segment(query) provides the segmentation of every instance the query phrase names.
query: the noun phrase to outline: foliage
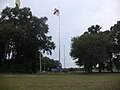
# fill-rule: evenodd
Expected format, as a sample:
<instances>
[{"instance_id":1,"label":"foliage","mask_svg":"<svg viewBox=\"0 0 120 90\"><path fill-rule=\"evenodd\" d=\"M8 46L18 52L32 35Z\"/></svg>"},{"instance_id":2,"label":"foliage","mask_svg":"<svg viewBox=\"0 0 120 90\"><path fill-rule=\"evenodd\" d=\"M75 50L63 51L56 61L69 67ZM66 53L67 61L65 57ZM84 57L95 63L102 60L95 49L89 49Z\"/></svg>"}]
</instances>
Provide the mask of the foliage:
<instances>
[{"instance_id":1,"label":"foliage","mask_svg":"<svg viewBox=\"0 0 120 90\"><path fill-rule=\"evenodd\" d=\"M120 57L119 59L120 51L120 21L118 21L117 24L113 24L115 25L110 28L111 35L110 33L110 38L111 38L113 43L110 49L112 54L115 56L117 57L113 57L113 61L112 59L111 64L113 64L115 65L119 72L120 66ZM113 65L111 65L111 66L112 66Z\"/></svg>"},{"instance_id":2,"label":"foliage","mask_svg":"<svg viewBox=\"0 0 120 90\"><path fill-rule=\"evenodd\" d=\"M118 55L117 58L115 58L113 59L113 63L118 71L119 73L120 67L120 55Z\"/></svg>"},{"instance_id":3,"label":"foliage","mask_svg":"<svg viewBox=\"0 0 120 90\"><path fill-rule=\"evenodd\" d=\"M110 35L114 43L118 45L118 50L120 50L119 46L120 48L120 21L118 21L117 24L116 24L110 28L111 34L112 35Z\"/></svg>"},{"instance_id":4,"label":"foliage","mask_svg":"<svg viewBox=\"0 0 120 90\"><path fill-rule=\"evenodd\" d=\"M54 42L52 42L52 37L47 35L49 29L47 23L46 25L47 19L48 18L44 17L39 18L37 17L32 15L32 13L30 10L30 8L26 8L18 9L18 7L13 8L7 7L2 11L0 21L0 61L1 67L0 65L0 70L10 71L25 72L36 72L38 67L37 61L38 59L38 52L39 50L43 51L43 53L47 52L47 54L52 54L51 50L56 48Z\"/></svg>"},{"instance_id":5,"label":"foliage","mask_svg":"<svg viewBox=\"0 0 120 90\"><path fill-rule=\"evenodd\" d=\"M42 70L47 71L51 71L52 68L58 68L59 64L59 61L51 59L47 57L43 57L42 60Z\"/></svg>"},{"instance_id":6,"label":"foliage","mask_svg":"<svg viewBox=\"0 0 120 90\"><path fill-rule=\"evenodd\" d=\"M102 64L109 59L109 57L107 53L107 47L112 44L111 43L109 36L110 35L108 35L104 32L100 32L101 27L98 25L94 26L90 26L92 27L88 28L88 32L86 32L82 35L77 37L72 38L71 42L72 40L72 42L70 55L74 58L72 59L77 59L76 63L78 63L76 64L80 66L84 65L85 71L92 72L92 70L93 66L97 66L95 65L99 64L99 68L100 72L103 67Z\"/></svg>"}]
</instances>

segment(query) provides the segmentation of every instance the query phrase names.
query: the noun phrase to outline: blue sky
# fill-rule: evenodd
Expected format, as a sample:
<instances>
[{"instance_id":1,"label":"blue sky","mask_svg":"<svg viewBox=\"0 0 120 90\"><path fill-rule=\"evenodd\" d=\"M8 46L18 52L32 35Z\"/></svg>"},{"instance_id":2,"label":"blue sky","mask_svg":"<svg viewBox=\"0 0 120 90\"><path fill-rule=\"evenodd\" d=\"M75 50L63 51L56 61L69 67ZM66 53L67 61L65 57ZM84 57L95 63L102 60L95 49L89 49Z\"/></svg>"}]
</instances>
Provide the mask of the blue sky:
<instances>
[{"instance_id":1,"label":"blue sky","mask_svg":"<svg viewBox=\"0 0 120 90\"><path fill-rule=\"evenodd\" d=\"M94 25L99 24L102 28L103 32L105 30L109 30L109 28L115 24L119 19L120 21L120 13L118 9L120 9L120 0L21 0L21 6L19 7L30 7L34 15L38 17L42 17L46 16L48 18L49 32L49 36L50 34L53 38L53 42L54 41L56 45L56 49L53 51L53 55L48 57L55 59L58 59L58 34L59 36L58 29L58 18L57 16L53 16L52 11L53 13L53 9L60 6L61 22L61 37L60 35L61 39L61 63L64 64L63 62L64 60L64 44L65 46L65 53L66 67L76 67L75 63L74 62L70 56L69 53L70 52L71 38L75 36L79 36L84 33L87 29L89 27L92 25ZM3 7L8 6L15 7L15 0L0 0L0 11Z\"/></svg>"}]
</instances>

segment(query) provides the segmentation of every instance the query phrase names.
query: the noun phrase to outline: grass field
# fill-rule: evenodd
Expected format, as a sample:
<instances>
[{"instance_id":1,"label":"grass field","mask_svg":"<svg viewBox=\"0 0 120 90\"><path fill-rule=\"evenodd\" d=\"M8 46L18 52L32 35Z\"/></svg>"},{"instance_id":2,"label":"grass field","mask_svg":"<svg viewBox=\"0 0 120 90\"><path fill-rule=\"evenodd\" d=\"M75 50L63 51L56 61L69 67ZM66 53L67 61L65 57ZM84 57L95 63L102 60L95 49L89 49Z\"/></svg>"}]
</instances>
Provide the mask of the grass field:
<instances>
[{"instance_id":1,"label":"grass field","mask_svg":"<svg viewBox=\"0 0 120 90\"><path fill-rule=\"evenodd\" d=\"M87 75L83 74L52 74L36 75L25 75L9 74L10 75L4 74L0 74L0 90L120 90L120 74L91 74Z\"/></svg>"}]
</instances>

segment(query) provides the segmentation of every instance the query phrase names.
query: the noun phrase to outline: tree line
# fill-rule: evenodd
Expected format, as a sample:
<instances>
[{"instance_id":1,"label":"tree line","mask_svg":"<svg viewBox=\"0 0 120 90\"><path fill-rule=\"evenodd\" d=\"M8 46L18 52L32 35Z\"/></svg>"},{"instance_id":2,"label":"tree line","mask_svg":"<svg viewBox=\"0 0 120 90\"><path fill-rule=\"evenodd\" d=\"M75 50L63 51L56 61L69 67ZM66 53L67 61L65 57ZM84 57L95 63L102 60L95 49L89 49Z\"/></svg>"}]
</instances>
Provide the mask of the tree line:
<instances>
[{"instance_id":1,"label":"tree line","mask_svg":"<svg viewBox=\"0 0 120 90\"><path fill-rule=\"evenodd\" d=\"M53 50L55 49L55 44L52 40L52 36L48 36L49 28L47 22L47 17L43 17L39 18L33 15L30 9L31 8L20 8L20 10L17 6L14 8L7 7L1 12L0 19L0 72L15 72L26 73L30 73L34 72L34 73L38 72L40 68L39 69L40 64L39 59L40 54L46 53L51 55ZM120 68L120 21L118 21L115 25L110 28L110 30L102 31L100 31L102 27L99 25L93 25L87 29L89 30L88 31L84 32L84 34L80 36L73 37L71 41L71 43L72 41L70 54L73 59L76 60L76 64L79 66L83 66L86 73L87 72L92 72L92 70L98 68L100 72L106 70L113 72L114 70L112 69L116 68L119 72ZM56 68L59 66L59 62L56 60L51 59L42 55L42 70L47 71L51 71L52 68Z\"/></svg>"},{"instance_id":2,"label":"tree line","mask_svg":"<svg viewBox=\"0 0 120 90\"><path fill-rule=\"evenodd\" d=\"M81 66L84 67L84 71L87 72L92 72L93 69L98 69L99 71L100 72L105 70L113 72L115 68L119 73L120 67L120 21L117 21L117 24L113 25L110 29L111 30L99 31L103 28L99 25L93 25L90 27L89 27L87 31L83 34L79 36L73 37L71 40L71 49L70 54L73 59L76 60L76 64L81 67Z\"/></svg>"},{"instance_id":3,"label":"tree line","mask_svg":"<svg viewBox=\"0 0 120 90\"><path fill-rule=\"evenodd\" d=\"M14 8L7 7L1 12L0 19L0 72L19 72L26 73L38 72L39 68L39 55L42 53L46 53L51 55L53 50L55 49L55 44L52 40L52 36L48 36L49 28L47 22L47 17L43 17L39 18L33 15L30 9L31 8L23 8L19 9L17 6ZM44 66L44 70L47 70L53 67L57 67L58 63L57 61L42 57L43 64L42 65L42 69ZM44 62L43 60L44 58Z\"/></svg>"}]
</instances>

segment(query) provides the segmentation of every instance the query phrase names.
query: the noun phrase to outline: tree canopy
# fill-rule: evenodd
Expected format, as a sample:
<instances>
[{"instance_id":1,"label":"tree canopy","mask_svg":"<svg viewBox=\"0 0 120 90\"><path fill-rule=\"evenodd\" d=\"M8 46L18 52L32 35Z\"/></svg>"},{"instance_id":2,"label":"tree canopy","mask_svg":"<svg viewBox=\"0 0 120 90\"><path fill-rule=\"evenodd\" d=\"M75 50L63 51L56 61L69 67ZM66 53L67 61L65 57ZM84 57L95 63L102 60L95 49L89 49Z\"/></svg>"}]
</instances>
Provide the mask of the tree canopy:
<instances>
[{"instance_id":1,"label":"tree canopy","mask_svg":"<svg viewBox=\"0 0 120 90\"><path fill-rule=\"evenodd\" d=\"M113 44L111 48L110 47L111 52L114 56L113 61L113 63L116 67L119 72L120 68L120 21L118 21L117 24L113 24L115 25L110 28L110 33L111 31L110 37L112 40Z\"/></svg>"},{"instance_id":2,"label":"tree canopy","mask_svg":"<svg viewBox=\"0 0 120 90\"><path fill-rule=\"evenodd\" d=\"M48 20L47 17L43 17L39 18L33 15L30 9L31 8L24 8L20 9L17 7L13 8L7 7L1 12L0 23L0 68L1 68L0 70L5 70L3 69L10 71L29 72L36 72L37 70L38 69L34 68L38 66L37 62L39 55L39 50L44 53L46 52L48 54L52 54L51 50L53 50L55 49L55 45L53 41L52 40L52 36L48 36L47 34L49 29L48 27L47 20ZM7 65L7 68L5 68L5 65Z\"/></svg>"},{"instance_id":3,"label":"tree canopy","mask_svg":"<svg viewBox=\"0 0 120 90\"><path fill-rule=\"evenodd\" d=\"M96 66L98 63L99 65L99 71L101 71L103 67L102 66L102 65L105 61L109 59L109 57L107 53L107 46L108 48L111 44L110 37L109 39L109 34L105 33L107 32L102 32L100 31L101 27L98 25L94 26L94 25L90 27L89 26L87 33L86 31L83 35L72 38L71 50L70 55L74 58L72 59L77 59L76 64L77 62L77 65L81 66L83 65L85 69L85 71L92 72L92 68Z\"/></svg>"}]
</instances>

